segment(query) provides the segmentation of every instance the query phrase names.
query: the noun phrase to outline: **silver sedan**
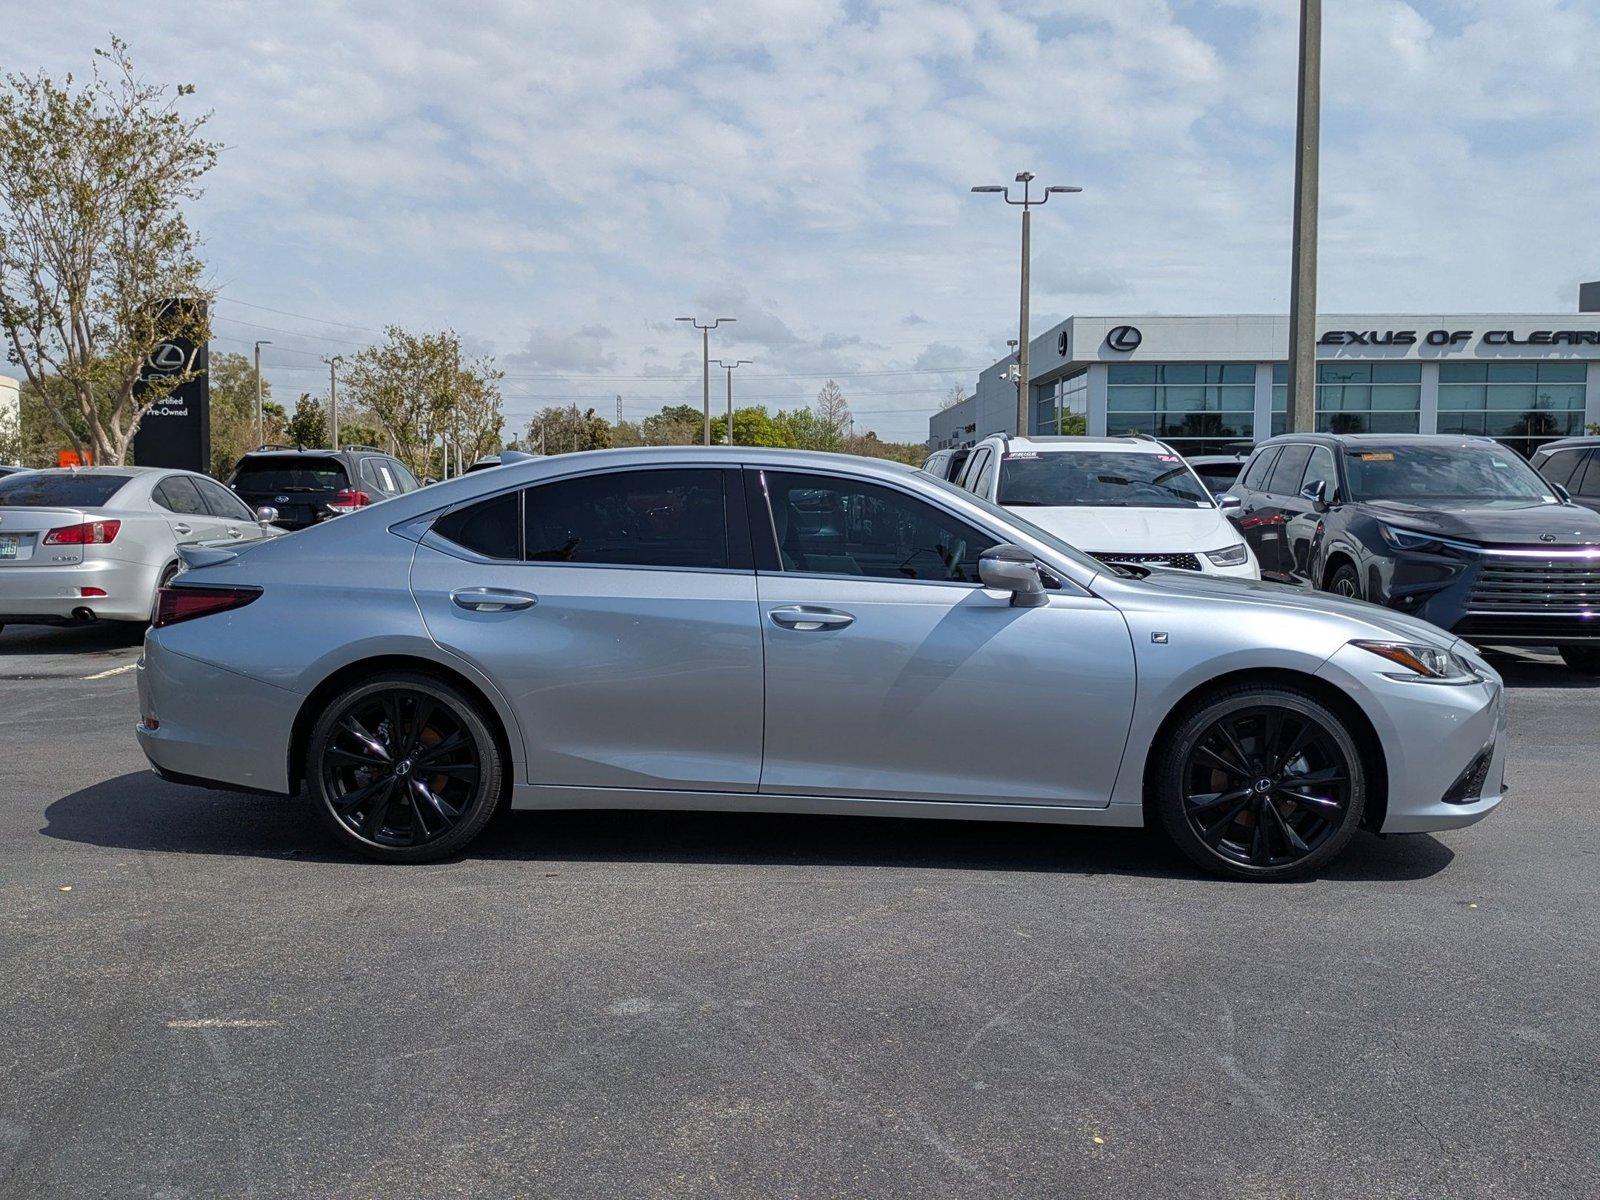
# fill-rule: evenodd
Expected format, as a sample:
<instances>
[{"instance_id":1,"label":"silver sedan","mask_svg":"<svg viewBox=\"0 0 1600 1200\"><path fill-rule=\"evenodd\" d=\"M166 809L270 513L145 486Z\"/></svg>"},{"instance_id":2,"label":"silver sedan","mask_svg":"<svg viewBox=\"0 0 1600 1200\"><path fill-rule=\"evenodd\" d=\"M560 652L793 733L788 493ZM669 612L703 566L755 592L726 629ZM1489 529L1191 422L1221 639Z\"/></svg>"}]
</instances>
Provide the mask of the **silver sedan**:
<instances>
[{"instance_id":1,"label":"silver sedan","mask_svg":"<svg viewBox=\"0 0 1600 1200\"><path fill-rule=\"evenodd\" d=\"M1396 834L1475 823L1500 802L1507 740L1501 679L1468 645L1434 627L1376 606L1249 581L1105 565L997 506L909 468L859 458L769 450L673 448L575 453L472 474L255 548L185 550L191 568L166 589L140 665L140 743L158 773L187 782L306 796L336 838L355 851L386 861L426 861L461 851L504 802L517 809L623 808L871 814L1112 826L1158 825L1205 868L1265 880L1319 869L1362 827Z\"/></svg>"},{"instance_id":2,"label":"silver sedan","mask_svg":"<svg viewBox=\"0 0 1600 1200\"><path fill-rule=\"evenodd\" d=\"M214 479L187 471L132 467L33 470L0 477L0 623L57 623L105 620L145 623L151 620L157 589L180 569L178 547L212 540L246 544L282 532L267 528L245 504Z\"/></svg>"}]
</instances>

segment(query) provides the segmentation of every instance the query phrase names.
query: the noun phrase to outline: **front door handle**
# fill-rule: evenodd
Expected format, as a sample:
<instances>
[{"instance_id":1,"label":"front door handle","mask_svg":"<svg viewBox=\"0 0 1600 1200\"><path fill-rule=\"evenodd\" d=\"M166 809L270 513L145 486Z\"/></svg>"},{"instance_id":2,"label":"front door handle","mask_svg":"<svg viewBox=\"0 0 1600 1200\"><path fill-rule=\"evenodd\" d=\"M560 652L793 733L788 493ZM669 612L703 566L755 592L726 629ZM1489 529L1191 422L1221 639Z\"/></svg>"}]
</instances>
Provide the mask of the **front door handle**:
<instances>
[{"instance_id":1,"label":"front door handle","mask_svg":"<svg viewBox=\"0 0 1600 1200\"><path fill-rule=\"evenodd\" d=\"M451 595L452 603L463 609L489 612L516 611L529 608L537 603L537 597L531 594L514 590L488 587L454 590Z\"/></svg>"},{"instance_id":2,"label":"front door handle","mask_svg":"<svg viewBox=\"0 0 1600 1200\"><path fill-rule=\"evenodd\" d=\"M174 532L183 535L187 535L192 532L192 528L188 525L184 524L177 524L173 526Z\"/></svg>"},{"instance_id":3,"label":"front door handle","mask_svg":"<svg viewBox=\"0 0 1600 1200\"><path fill-rule=\"evenodd\" d=\"M842 629L853 623L854 617L850 613L824 608L799 605L771 609L768 616L774 623L782 627L799 631L812 631L830 629Z\"/></svg>"},{"instance_id":4,"label":"front door handle","mask_svg":"<svg viewBox=\"0 0 1600 1200\"><path fill-rule=\"evenodd\" d=\"M242 536L242 532L236 527L229 526L227 530L229 536L233 538L238 538Z\"/></svg>"}]
</instances>

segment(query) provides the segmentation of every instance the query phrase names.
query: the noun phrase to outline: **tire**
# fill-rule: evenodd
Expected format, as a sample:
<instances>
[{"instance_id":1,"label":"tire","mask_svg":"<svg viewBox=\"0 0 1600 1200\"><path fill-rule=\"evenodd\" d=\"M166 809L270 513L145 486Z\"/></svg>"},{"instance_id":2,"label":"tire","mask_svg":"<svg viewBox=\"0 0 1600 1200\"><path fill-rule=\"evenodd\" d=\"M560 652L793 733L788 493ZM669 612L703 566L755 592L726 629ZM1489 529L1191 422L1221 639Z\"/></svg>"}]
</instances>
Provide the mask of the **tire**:
<instances>
[{"instance_id":1,"label":"tire","mask_svg":"<svg viewBox=\"0 0 1600 1200\"><path fill-rule=\"evenodd\" d=\"M432 862L458 854L480 834L499 808L505 769L496 736L476 704L453 686L421 672L386 672L347 688L327 704L311 731L306 760L307 790L320 818L339 842L367 858L390 863Z\"/></svg>"},{"instance_id":2,"label":"tire","mask_svg":"<svg viewBox=\"0 0 1600 1200\"><path fill-rule=\"evenodd\" d=\"M1559 648L1560 655L1568 667L1577 672L1588 675L1600 675L1600 646L1590 645L1564 645Z\"/></svg>"},{"instance_id":3,"label":"tire","mask_svg":"<svg viewBox=\"0 0 1600 1200\"><path fill-rule=\"evenodd\" d=\"M1363 590L1359 573L1354 565L1348 562L1342 562L1329 578L1326 591L1348 598L1364 599Z\"/></svg>"},{"instance_id":4,"label":"tire","mask_svg":"<svg viewBox=\"0 0 1600 1200\"><path fill-rule=\"evenodd\" d=\"M1367 796L1366 771L1356 740L1341 717L1310 694L1284 686L1244 684L1223 689L1203 699L1173 727L1156 769L1152 803L1168 835L1194 862L1215 874L1260 881L1286 880L1313 872L1334 859L1356 833Z\"/></svg>"}]
</instances>

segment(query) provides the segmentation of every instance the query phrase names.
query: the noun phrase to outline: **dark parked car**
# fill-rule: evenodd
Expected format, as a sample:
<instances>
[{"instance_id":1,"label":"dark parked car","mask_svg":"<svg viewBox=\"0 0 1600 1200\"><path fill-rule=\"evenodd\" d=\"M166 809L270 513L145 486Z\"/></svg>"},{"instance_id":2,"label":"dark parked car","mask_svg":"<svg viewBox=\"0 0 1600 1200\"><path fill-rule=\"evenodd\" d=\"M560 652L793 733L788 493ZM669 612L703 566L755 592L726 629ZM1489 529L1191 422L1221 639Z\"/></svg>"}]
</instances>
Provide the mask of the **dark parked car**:
<instances>
[{"instance_id":1,"label":"dark parked car","mask_svg":"<svg viewBox=\"0 0 1600 1200\"><path fill-rule=\"evenodd\" d=\"M1600 435L1561 439L1546 443L1532 456L1532 465L1551 483L1564 489L1576 504L1600 512Z\"/></svg>"},{"instance_id":2,"label":"dark parked car","mask_svg":"<svg viewBox=\"0 0 1600 1200\"><path fill-rule=\"evenodd\" d=\"M1186 460L1214 497L1230 490L1240 474L1250 452L1248 448L1232 454L1186 456Z\"/></svg>"},{"instance_id":3,"label":"dark parked car","mask_svg":"<svg viewBox=\"0 0 1600 1200\"><path fill-rule=\"evenodd\" d=\"M970 446L961 448L937 450L929 456L921 469L937 478L948 481L954 481L959 475L972 451Z\"/></svg>"},{"instance_id":4,"label":"dark parked car","mask_svg":"<svg viewBox=\"0 0 1600 1200\"><path fill-rule=\"evenodd\" d=\"M229 480L230 487L253 508L272 507L278 511L274 524L292 531L418 489L419 481L399 460L372 447L350 446L337 451L266 446L243 455Z\"/></svg>"},{"instance_id":5,"label":"dark parked car","mask_svg":"<svg viewBox=\"0 0 1600 1200\"><path fill-rule=\"evenodd\" d=\"M1600 674L1600 515L1566 500L1516 453L1487 438L1443 435L1376 435L1290 434L1261 443L1231 493L1242 502L1229 513L1254 548L1264 576L1302 581L1338 594L1383 604L1423 618L1479 645L1555 644L1570 667Z\"/></svg>"}]
</instances>

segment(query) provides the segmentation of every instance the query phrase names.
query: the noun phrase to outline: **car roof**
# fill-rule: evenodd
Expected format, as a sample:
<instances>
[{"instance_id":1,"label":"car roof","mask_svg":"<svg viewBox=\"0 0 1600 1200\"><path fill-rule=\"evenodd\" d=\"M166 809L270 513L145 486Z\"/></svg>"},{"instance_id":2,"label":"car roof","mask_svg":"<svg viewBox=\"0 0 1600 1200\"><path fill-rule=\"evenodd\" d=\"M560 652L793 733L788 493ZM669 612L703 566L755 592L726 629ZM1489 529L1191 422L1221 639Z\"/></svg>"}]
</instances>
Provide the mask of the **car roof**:
<instances>
[{"instance_id":1,"label":"car roof","mask_svg":"<svg viewBox=\"0 0 1600 1200\"><path fill-rule=\"evenodd\" d=\"M1600 446L1600 435L1578 435L1544 442L1536 449L1535 454L1559 450Z\"/></svg>"},{"instance_id":2,"label":"car roof","mask_svg":"<svg viewBox=\"0 0 1600 1200\"><path fill-rule=\"evenodd\" d=\"M1266 439L1257 445L1256 450L1298 442L1309 442L1335 446L1388 445L1422 445L1437 444L1443 441L1458 442L1464 441L1489 445L1498 445L1495 439L1480 435L1444 433L1425 434L1419 433L1355 433L1339 434L1318 431L1314 433L1285 433Z\"/></svg>"},{"instance_id":3,"label":"car roof","mask_svg":"<svg viewBox=\"0 0 1600 1200\"><path fill-rule=\"evenodd\" d=\"M1008 449L1014 448L1030 452L1053 453L1117 450L1165 455L1176 453L1170 447L1155 439L1143 437L1064 435L1040 435L1021 437L1001 434L991 436L1002 441Z\"/></svg>"}]
</instances>

